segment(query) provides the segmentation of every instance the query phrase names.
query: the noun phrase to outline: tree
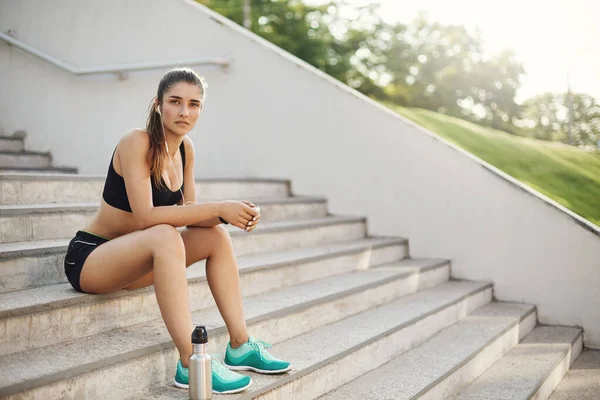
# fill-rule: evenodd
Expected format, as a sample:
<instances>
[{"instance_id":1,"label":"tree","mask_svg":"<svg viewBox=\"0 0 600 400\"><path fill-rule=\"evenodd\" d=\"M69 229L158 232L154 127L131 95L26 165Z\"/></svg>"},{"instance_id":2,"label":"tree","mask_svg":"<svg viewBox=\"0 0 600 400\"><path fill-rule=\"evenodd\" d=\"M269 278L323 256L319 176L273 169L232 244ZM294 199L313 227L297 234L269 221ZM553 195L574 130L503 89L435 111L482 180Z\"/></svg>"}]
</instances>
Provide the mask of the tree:
<instances>
[{"instance_id":1,"label":"tree","mask_svg":"<svg viewBox=\"0 0 600 400\"><path fill-rule=\"evenodd\" d=\"M516 93L520 85L520 77L524 72L522 65L517 61L513 52L509 50L504 51L488 60L478 62L474 64L473 69L467 78L470 83L470 93L476 105L480 105L485 111L485 116L477 121L484 125L514 133L514 120L520 117L522 109L515 101Z\"/></svg>"},{"instance_id":2,"label":"tree","mask_svg":"<svg viewBox=\"0 0 600 400\"><path fill-rule=\"evenodd\" d=\"M389 59L389 67L395 75L395 92L409 92L407 103L413 106L432 110L463 118L499 129L514 131L512 122L520 113L520 108L514 99L520 84L520 75L525 72L513 53L507 50L495 56L485 54L479 32L470 33L462 26L445 25L430 21L422 14L414 23L407 27L403 35L397 36Z\"/></svg>"},{"instance_id":3,"label":"tree","mask_svg":"<svg viewBox=\"0 0 600 400\"><path fill-rule=\"evenodd\" d=\"M573 95L573 110L572 133L574 143L581 145L595 145L600 138L600 105L596 99L586 94L579 93ZM568 128L568 118L562 125L563 132L566 132Z\"/></svg>"},{"instance_id":4,"label":"tree","mask_svg":"<svg viewBox=\"0 0 600 400\"><path fill-rule=\"evenodd\" d=\"M524 109L523 115L523 119L531 131L534 137L544 140L555 140L561 132L561 126L566 122L565 118L566 110L563 105L563 99L561 95L548 92L531 98L526 100L523 105Z\"/></svg>"},{"instance_id":5,"label":"tree","mask_svg":"<svg viewBox=\"0 0 600 400\"><path fill-rule=\"evenodd\" d=\"M528 126L535 137L546 140L559 140L567 142L567 137L569 118L568 102L567 95L552 93L545 93L529 99L524 102L524 110L522 122ZM572 94L573 99L572 132L573 145L594 145L600 137L600 104L591 96L580 93Z\"/></svg>"}]
</instances>

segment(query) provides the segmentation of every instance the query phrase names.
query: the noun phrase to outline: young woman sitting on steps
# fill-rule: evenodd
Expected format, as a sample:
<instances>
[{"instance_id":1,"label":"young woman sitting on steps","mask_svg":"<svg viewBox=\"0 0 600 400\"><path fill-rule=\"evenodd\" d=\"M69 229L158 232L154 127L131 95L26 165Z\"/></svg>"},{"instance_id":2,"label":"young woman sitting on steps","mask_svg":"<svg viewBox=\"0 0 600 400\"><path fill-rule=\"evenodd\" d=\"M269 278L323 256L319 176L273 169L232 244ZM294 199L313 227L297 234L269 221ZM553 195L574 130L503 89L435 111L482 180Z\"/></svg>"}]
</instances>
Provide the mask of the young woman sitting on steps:
<instances>
[{"instance_id":1,"label":"young woman sitting on steps","mask_svg":"<svg viewBox=\"0 0 600 400\"><path fill-rule=\"evenodd\" d=\"M264 373L278 373L290 370L290 364L277 359L265 350L268 344L249 336L243 313L238 268L230 237L222 223L227 223L251 233L260 221L260 210L250 201L225 201L196 204L194 176L194 146L187 134L194 128L205 101L205 82L192 69L178 68L167 73L159 83L157 96L151 108L145 130L135 129L124 135L117 145L110 163L100 206L90 223L70 241L65 259L65 273L73 288L84 293L109 293L124 289L135 289L153 285L162 317L179 354L174 383L177 387L188 388L187 369L188 359L192 352L191 336L193 327L189 302L186 267L206 258L206 274L209 287L228 330L230 339L225 352L225 366L213 360L213 391L220 393L236 393L252 384L251 378L230 370L252 370Z\"/></svg>"}]
</instances>

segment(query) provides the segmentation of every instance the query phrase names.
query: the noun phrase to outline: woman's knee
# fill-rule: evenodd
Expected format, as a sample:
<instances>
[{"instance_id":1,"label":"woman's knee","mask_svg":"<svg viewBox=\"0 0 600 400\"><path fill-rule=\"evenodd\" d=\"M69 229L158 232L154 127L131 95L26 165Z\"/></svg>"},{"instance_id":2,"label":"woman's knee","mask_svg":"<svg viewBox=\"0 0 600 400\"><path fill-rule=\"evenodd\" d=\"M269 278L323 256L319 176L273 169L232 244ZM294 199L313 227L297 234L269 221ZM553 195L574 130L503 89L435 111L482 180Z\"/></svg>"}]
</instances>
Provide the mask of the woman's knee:
<instances>
[{"instance_id":1,"label":"woman's knee","mask_svg":"<svg viewBox=\"0 0 600 400\"><path fill-rule=\"evenodd\" d=\"M185 255L185 247L180 232L172 226L167 224L160 224L147 229L146 231L150 238L150 243L153 251L168 251L173 255L179 254L181 255Z\"/></svg>"},{"instance_id":2,"label":"woman's knee","mask_svg":"<svg viewBox=\"0 0 600 400\"><path fill-rule=\"evenodd\" d=\"M216 226L205 228L199 228L201 235L196 238L202 241L208 252L208 257L209 257L217 253L221 253L225 251L232 252L233 248L230 235L227 229L221 225L216 225Z\"/></svg>"},{"instance_id":3,"label":"woman's knee","mask_svg":"<svg viewBox=\"0 0 600 400\"><path fill-rule=\"evenodd\" d=\"M225 245L230 246L231 244L231 238L228 230L222 225L217 225L211 228L214 239L219 245Z\"/></svg>"}]
</instances>

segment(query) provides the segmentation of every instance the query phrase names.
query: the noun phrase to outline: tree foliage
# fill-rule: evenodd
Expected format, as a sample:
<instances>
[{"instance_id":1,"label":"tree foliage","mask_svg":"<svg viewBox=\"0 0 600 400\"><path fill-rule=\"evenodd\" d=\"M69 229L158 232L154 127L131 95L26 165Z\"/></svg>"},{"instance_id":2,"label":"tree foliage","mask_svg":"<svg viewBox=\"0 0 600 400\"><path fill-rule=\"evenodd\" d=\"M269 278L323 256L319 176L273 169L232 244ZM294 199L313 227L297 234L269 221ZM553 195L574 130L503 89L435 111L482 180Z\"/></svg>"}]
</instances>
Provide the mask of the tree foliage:
<instances>
[{"instance_id":1,"label":"tree foliage","mask_svg":"<svg viewBox=\"0 0 600 400\"><path fill-rule=\"evenodd\" d=\"M528 125L529 129L535 137L545 140L559 140L567 143L592 146L600 139L600 105L596 99L588 95L580 93L568 94L545 93L525 100L522 122ZM569 96L571 96L572 106L571 136L569 140Z\"/></svg>"}]
</instances>

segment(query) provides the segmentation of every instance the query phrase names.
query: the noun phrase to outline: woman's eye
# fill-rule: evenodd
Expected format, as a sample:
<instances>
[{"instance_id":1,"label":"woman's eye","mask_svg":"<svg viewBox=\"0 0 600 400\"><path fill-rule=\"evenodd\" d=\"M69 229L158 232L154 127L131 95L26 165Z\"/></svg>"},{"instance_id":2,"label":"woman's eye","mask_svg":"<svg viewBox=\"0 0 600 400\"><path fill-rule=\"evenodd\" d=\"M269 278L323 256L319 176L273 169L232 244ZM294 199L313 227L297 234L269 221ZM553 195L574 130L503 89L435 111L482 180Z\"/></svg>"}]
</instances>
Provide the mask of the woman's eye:
<instances>
[{"instance_id":1,"label":"woman's eye","mask_svg":"<svg viewBox=\"0 0 600 400\"><path fill-rule=\"evenodd\" d=\"M172 99L171 104L178 104L179 101L177 100L173 100Z\"/></svg>"}]
</instances>

